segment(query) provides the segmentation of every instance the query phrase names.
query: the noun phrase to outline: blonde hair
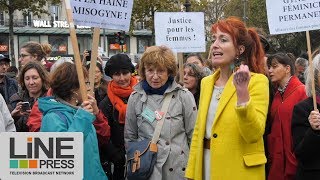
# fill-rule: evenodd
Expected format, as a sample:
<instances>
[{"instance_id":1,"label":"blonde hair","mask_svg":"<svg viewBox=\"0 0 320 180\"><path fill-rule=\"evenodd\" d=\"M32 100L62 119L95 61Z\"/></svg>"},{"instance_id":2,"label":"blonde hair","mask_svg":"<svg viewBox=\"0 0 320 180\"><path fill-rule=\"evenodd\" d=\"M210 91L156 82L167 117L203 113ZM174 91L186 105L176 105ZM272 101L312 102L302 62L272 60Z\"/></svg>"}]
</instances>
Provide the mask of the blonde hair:
<instances>
[{"instance_id":1,"label":"blonde hair","mask_svg":"<svg viewBox=\"0 0 320 180\"><path fill-rule=\"evenodd\" d=\"M169 77L170 76L175 77L177 73L177 70L176 59L172 51L172 50L165 46L150 46L152 47L148 47L144 54L142 56L140 61L139 70L139 74L142 80L144 80L146 76L145 75L145 68L151 66L153 66L158 67L163 69L167 69Z\"/></svg>"}]
</instances>

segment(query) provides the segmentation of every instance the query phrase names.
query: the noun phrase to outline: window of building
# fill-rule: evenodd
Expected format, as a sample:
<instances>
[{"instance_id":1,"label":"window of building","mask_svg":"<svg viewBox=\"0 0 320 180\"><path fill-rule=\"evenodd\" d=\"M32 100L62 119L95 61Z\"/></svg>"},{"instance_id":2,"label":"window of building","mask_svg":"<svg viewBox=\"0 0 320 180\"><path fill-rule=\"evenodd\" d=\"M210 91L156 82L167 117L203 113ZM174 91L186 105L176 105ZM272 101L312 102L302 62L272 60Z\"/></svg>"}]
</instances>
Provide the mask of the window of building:
<instances>
[{"instance_id":1,"label":"window of building","mask_svg":"<svg viewBox=\"0 0 320 180\"><path fill-rule=\"evenodd\" d=\"M138 54L143 53L145 52L143 51L145 51L147 47L151 46L151 38L143 37L137 37L137 50Z\"/></svg>"},{"instance_id":2,"label":"window of building","mask_svg":"<svg viewBox=\"0 0 320 180\"><path fill-rule=\"evenodd\" d=\"M126 36L125 40L125 44L121 46L120 45L115 43L115 37L113 34L112 36L108 36L108 55L109 57L118 53L124 52L125 53L130 53L130 37L128 36Z\"/></svg>"},{"instance_id":3,"label":"window of building","mask_svg":"<svg viewBox=\"0 0 320 180\"><path fill-rule=\"evenodd\" d=\"M52 51L51 56L66 55L68 54L68 36L48 36L48 39L49 43L52 47Z\"/></svg>"},{"instance_id":4,"label":"window of building","mask_svg":"<svg viewBox=\"0 0 320 180\"><path fill-rule=\"evenodd\" d=\"M24 20L23 18L24 22L24 25L27 26L31 26L32 24L32 19L31 12L27 11L24 15Z\"/></svg>"},{"instance_id":5,"label":"window of building","mask_svg":"<svg viewBox=\"0 0 320 180\"><path fill-rule=\"evenodd\" d=\"M4 26L5 24L5 13L6 12L2 11L0 13L0 26Z\"/></svg>"},{"instance_id":6,"label":"window of building","mask_svg":"<svg viewBox=\"0 0 320 180\"><path fill-rule=\"evenodd\" d=\"M91 50L92 43L92 39L91 36L78 36L77 38L79 47L80 55L81 53L81 56L85 49L86 50Z\"/></svg>"},{"instance_id":7,"label":"window of building","mask_svg":"<svg viewBox=\"0 0 320 180\"><path fill-rule=\"evenodd\" d=\"M0 54L8 55L9 53L9 36L5 35L0 35Z\"/></svg>"},{"instance_id":8,"label":"window of building","mask_svg":"<svg viewBox=\"0 0 320 180\"><path fill-rule=\"evenodd\" d=\"M18 40L19 50L20 52L21 47L25 44L30 41L40 42L40 36L18 36Z\"/></svg>"},{"instance_id":9,"label":"window of building","mask_svg":"<svg viewBox=\"0 0 320 180\"><path fill-rule=\"evenodd\" d=\"M51 20L54 21L60 20L60 16L61 8L60 6L51 6L50 9L51 16Z\"/></svg>"}]
</instances>

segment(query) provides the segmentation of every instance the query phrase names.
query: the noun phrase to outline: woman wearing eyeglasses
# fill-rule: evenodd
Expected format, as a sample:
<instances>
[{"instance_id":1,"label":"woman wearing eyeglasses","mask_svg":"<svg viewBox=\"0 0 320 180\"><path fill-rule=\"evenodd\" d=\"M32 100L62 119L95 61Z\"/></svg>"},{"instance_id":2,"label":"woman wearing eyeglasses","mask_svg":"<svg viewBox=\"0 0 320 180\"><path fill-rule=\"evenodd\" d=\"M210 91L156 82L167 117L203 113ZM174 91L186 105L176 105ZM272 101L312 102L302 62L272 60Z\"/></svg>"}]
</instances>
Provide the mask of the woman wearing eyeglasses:
<instances>
[{"instance_id":1,"label":"woman wearing eyeglasses","mask_svg":"<svg viewBox=\"0 0 320 180\"><path fill-rule=\"evenodd\" d=\"M191 92L187 90L173 80L177 72L177 67L175 57L172 51L168 48L164 46L152 46L147 48L140 61L139 72L141 80L134 88L135 92L131 94L128 103L128 107L126 116L125 133L125 140L127 144L126 148L130 148L130 142L135 142L145 140L151 140L157 125L157 121L163 115L161 111L164 99L167 94L172 93L172 98L167 113L164 117L163 125L157 145L158 149L156 163L151 175L148 179L153 180L177 180L184 179L185 170L189 153L189 147L192 135L197 112L195 101Z\"/></svg>"},{"instance_id":2,"label":"woman wearing eyeglasses","mask_svg":"<svg viewBox=\"0 0 320 180\"><path fill-rule=\"evenodd\" d=\"M21 47L20 52L19 59L18 61L20 62L21 66L23 66L29 62L32 61L42 61L42 65L43 64L47 63L45 61L46 59L51 53L52 52L51 45L46 43L42 44L41 44L37 42L29 41L31 42L28 42L24 45Z\"/></svg>"}]
</instances>

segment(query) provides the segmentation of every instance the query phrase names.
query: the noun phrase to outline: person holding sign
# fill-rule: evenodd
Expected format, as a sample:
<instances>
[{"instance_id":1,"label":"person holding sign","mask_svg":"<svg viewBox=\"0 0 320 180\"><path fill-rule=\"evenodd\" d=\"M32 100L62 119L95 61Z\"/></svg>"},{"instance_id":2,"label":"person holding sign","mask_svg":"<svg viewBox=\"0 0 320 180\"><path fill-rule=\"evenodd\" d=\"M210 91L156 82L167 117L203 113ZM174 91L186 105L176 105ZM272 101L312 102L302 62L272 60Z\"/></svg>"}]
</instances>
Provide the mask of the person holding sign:
<instances>
[{"instance_id":1,"label":"person holding sign","mask_svg":"<svg viewBox=\"0 0 320 180\"><path fill-rule=\"evenodd\" d=\"M185 177L196 180L214 180L218 179L227 180L261 180L265 179L265 164L267 160L264 151L263 135L267 116L269 99L268 86L268 80L265 75L264 64L264 52L257 33L254 28L246 28L244 23L236 17L230 17L224 20L220 20L212 26L213 41L211 47L211 58L214 65L218 68L213 75L208 76L202 79L200 97L198 117L195 125Z\"/></svg>"},{"instance_id":2,"label":"person holding sign","mask_svg":"<svg viewBox=\"0 0 320 180\"><path fill-rule=\"evenodd\" d=\"M184 179L185 170L189 153L189 147L192 135L197 112L196 105L192 93L185 88L181 87L174 79L177 72L177 67L175 57L172 51L168 48L164 46L151 46L146 50L141 59L139 69L139 73L142 80L134 87L135 91L129 98L125 127L125 137L127 153L135 144L154 139L157 149L157 154L153 168L150 177L144 177L144 179L157 180L179 180ZM155 131L158 132L157 138L153 139ZM128 152L128 161L132 158ZM165 101L171 97L171 101ZM160 135L158 131L154 129L160 129ZM164 122L160 126L159 122ZM128 166L128 176L130 169ZM141 169L137 169L138 174Z\"/></svg>"},{"instance_id":3,"label":"person holding sign","mask_svg":"<svg viewBox=\"0 0 320 180\"><path fill-rule=\"evenodd\" d=\"M306 81L306 91L308 98L300 102L294 106L292 118L292 130L293 148L298 162L296 175L295 178L297 180L313 180L320 179L320 160L319 156L320 148L320 115L319 111L320 107L320 53L313 59L313 74L308 68L305 73ZM315 83L315 89L317 106L317 110L314 110L313 103L312 94L312 90L311 85L313 80Z\"/></svg>"},{"instance_id":4,"label":"person holding sign","mask_svg":"<svg viewBox=\"0 0 320 180\"><path fill-rule=\"evenodd\" d=\"M80 92L80 87L75 64L67 63L69 62L59 65L52 75L51 88L54 96L39 98L39 108L43 115L40 131L43 132L83 132L83 164L84 180L95 179L107 180L108 179L103 170L100 161L97 136L95 127L94 127L93 123L100 111L97 106L96 101L92 96L88 95L88 100L83 101ZM88 79L88 72L83 68L84 77ZM87 91L90 92L90 87L87 85Z\"/></svg>"}]
</instances>

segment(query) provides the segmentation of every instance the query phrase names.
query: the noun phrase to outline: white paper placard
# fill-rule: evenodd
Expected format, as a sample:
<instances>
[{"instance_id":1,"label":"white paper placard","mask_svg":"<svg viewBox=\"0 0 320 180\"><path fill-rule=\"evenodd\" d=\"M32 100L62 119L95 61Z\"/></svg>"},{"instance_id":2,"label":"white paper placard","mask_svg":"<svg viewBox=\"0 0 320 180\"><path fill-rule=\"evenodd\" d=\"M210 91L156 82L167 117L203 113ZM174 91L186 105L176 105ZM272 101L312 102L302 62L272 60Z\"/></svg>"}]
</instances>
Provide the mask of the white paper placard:
<instances>
[{"instance_id":1,"label":"white paper placard","mask_svg":"<svg viewBox=\"0 0 320 180\"><path fill-rule=\"evenodd\" d=\"M73 18L76 25L96 27L119 30L129 31L131 16L133 4L133 0L123 0L119 1L109 0L70 0L73 14Z\"/></svg>"},{"instance_id":2,"label":"white paper placard","mask_svg":"<svg viewBox=\"0 0 320 180\"><path fill-rule=\"evenodd\" d=\"M266 0L267 11L270 34L282 34L296 32L306 31L311 30L320 29L320 0Z\"/></svg>"},{"instance_id":3,"label":"white paper placard","mask_svg":"<svg viewBox=\"0 0 320 180\"><path fill-rule=\"evenodd\" d=\"M155 38L157 46L164 45L170 47L173 51L178 52L205 52L205 41L204 18L204 14L201 12L156 12L155 15Z\"/></svg>"}]
</instances>

